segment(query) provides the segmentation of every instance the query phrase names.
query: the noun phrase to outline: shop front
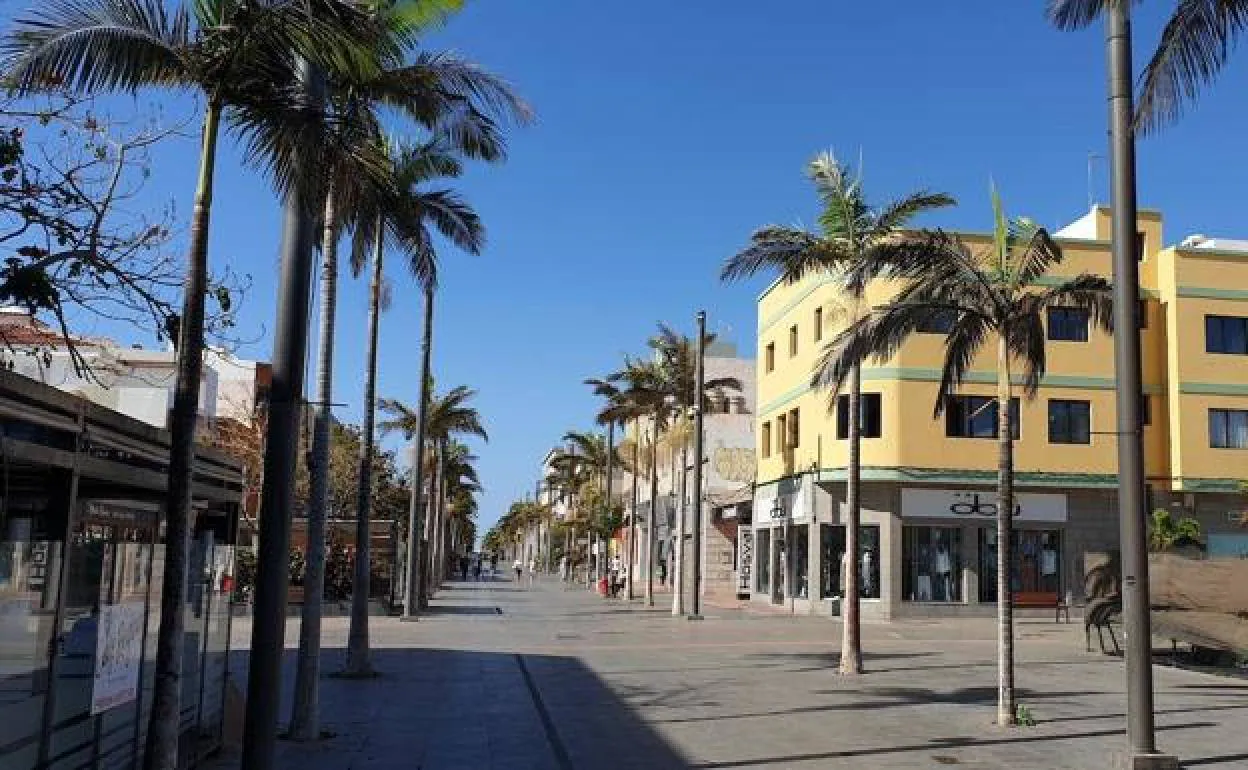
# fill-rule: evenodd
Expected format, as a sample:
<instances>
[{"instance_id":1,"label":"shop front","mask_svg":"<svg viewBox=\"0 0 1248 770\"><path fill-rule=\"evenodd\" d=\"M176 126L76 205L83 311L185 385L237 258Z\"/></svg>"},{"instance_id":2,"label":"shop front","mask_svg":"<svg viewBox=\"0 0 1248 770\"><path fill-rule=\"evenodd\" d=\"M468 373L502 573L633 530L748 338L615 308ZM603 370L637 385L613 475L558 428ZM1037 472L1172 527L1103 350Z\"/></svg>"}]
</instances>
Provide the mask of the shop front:
<instances>
[{"instance_id":1,"label":"shop front","mask_svg":"<svg viewBox=\"0 0 1248 770\"><path fill-rule=\"evenodd\" d=\"M795 477L756 491L752 517L752 569L751 597L754 601L786 607L793 613L809 613L812 607L811 590L812 561L811 535L813 484L807 477Z\"/></svg>"}]
</instances>

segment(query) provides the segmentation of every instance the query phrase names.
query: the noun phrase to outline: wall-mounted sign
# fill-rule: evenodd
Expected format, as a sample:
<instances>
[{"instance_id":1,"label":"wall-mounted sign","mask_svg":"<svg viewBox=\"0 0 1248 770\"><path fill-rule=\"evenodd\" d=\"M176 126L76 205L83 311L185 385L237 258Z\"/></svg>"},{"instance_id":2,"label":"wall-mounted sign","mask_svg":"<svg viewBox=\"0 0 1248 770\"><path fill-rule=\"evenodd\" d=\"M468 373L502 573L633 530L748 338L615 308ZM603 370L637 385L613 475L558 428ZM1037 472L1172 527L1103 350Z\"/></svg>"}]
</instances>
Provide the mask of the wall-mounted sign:
<instances>
[{"instance_id":1,"label":"wall-mounted sign","mask_svg":"<svg viewBox=\"0 0 1248 770\"><path fill-rule=\"evenodd\" d=\"M737 594L749 596L751 584L754 536L751 530L745 528L738 530L738 549L737 562L738 566L737 583Z\"/></svg>"},{"instance_id":2,"label":"wall-mounted sign","mask_svg":"<svg viewBox=\"0 0 1248 770\"><path fill-rule=\"evenodd\" d=\"M994 521L998 513L997 496L994 490L972 490L918 489L907 488L902 490L901 511L903 518L948 518L972 521ZM1016 521L1065 522L1067 518L1067 500L1065 494L1039 493L1016 493L1013 516Z\"/></svg>"}]
</instances>

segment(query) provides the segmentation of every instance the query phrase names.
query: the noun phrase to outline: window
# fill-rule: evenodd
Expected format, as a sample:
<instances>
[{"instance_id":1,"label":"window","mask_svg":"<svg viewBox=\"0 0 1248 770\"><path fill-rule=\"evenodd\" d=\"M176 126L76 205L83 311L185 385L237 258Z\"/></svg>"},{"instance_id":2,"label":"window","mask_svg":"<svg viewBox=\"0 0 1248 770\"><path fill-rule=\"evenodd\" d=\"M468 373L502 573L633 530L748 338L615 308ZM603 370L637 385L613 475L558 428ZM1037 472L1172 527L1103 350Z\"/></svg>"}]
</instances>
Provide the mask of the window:
<instances>
[{"instance_id":1,"label":"window","mask_svg":"<svg viewBox=\"0 0 1248 770\"><path fill-rule=\"evenodd\" d=\"M754 587L756 593L766 594L770 592L771 535L770 529L760 529L756 532L754 557L756 561L756 567L755 571L756 581Z\"/></svg>"},{"instance_id":2,"label":"window","mask_svg":"<svg viewBox=\"0 0 1248 770\"><path fill-rule=\"evenodd\" d=\"M1075 308L1050 307L1048 311L1048 339L1056 341L1067 341L1086 342L1089 338L1088 328L1089 316L1087 311Z\"/></svg>"},{"instance_id":3,"label":"window","mask_svg":"<svg viewBox=\"0 0 1248 770\"><path fill-rule=\"evenodd\" d=\"M1137 231L1136 238L1136 249L1137 261L1144 261L1146 254L1147 239L1145 233Z\"/></svg>"},{"instance_id":4,"label":"window","mask_svg":"<svg viewBox=\"0 0 1248 770\"><path fill-rule=\"evenodd\" d=\"M995 398L979 396L952 396L946 404L946 435L950 437L991 438L998 438L998 415L997 402ZM1020 439L1019 402L1015 397L1010 404L1010 421L1012 432L1012 439Z\"/></svg>"},{"instance_id":5,"label":"window","mask_svg":"<svg viewBox=\"0 0 1248 770\"><path fill-rule=\"evenodd\" d=\"M844 526L821 524L820 542L821 550L820 598L840 597L843 591L844 571L849 565L844 564L846 545L846 531ZM860 598L878 599L880 595L880 528L876 525L861 525L859 530L858 557L853 566L858 570L858 588Z\"/></svg>"},{"instance_id":6,"label":"window","mask_svg":"<svg viewBox=\"0 0 1248 770\"><path fill-rule=\"evenodd\" d=\"M1236 354L1243 355L1248 354L1248 318L1219 316L1206 316L1206 352L1211 353Z\"/></svg>"},{"instance_id":7,"label":"window","mask_svg":"<svg viewBox=\"0 0 1248 770\"><path fill-rule=\"evenodd\" d=\"M775 343L769 343L765 348L764 356L765 362L765 371L769 373L775 370Z\"/></svg>"},{"instance_id":8,"label":"window","mask_svg":"<svg viewBox=\"0 0 1248 770\"><path fill-rule=\"evenodd\" d=\"M1086 401L1063 400L1051 399L1048 403L1048 420L1049 442L1063 444L1090 444L1090 403Z\"/></svg>"},{"instance_id":9,"label":"window","mask_svg":"<svg viewBox=\"0 0 1248 770\"><path fill-rule=\"evenodd\" d=\"M798 352L798 325L790 326L789 335L789 356L792 357L796 356Z\"/></svg>"},{"instance_id":10,"label":"window","mask_svg":"<svg viewBox=\"0 0 1248 770\"><path fill-rule=\"evenodd\" d=\"M1062 584L1061 576L1062 560L1061 532L1056 530L1041 530L1013 529L1012 534L1010 581L1011 592L1039 592L1060 593ZM997 534L995 528L978 528L979 552L979 583L978 598L981 603L995 603L997 599Z\"/></svg>"},{"instance_id":11,"label":"window","mask_svg":"<svg viewBox=\"0 0 1248 770\"><path fill-rule=\"evenodd\" d=\"M776 452L782 455L786 454L787 424L787 415L781 414L776 419Z\"/></svg>"},{"instance_id":12,"label":"window","mask_svg":"<svg viewBox=\"0 0 1248 770\"><path fill-rule=\"evenodd\" d=\"M1151 399L1149 395L1145 394L1141 394L1139 402L1140 416L1140 422L1141 426L1147 426L1151 424ZM1152 510L1150 507L1148 510Z\"/></svg>"},{"instance_id":13,"label":"window","mask_svg":"<svg viewBox=\"0 0 1248 770\"><path fill-rule=\"evenodd\" d=\"M1209 409L1210 447L1217 448L1248 449L1248 410Z\"/></svg>"},{"instance_id":14,"label":"window","mask_svg":"<svg viewBox=\"0 0 1248 770\"><path fill-rule=\"evenodd\" d=\"M803 599L809 599L809 536L808 525L803 524L791 526L788 560L792 562L792 585L789 589L789 597Z\"/></svg>"},{"instance_id":15,"label":"window","mask_svg":"<svg viewBox=\"0 0 1248 770\"><path fill-rule=\"evenodd\" d=\"M860 417L859 422L861 438L878 438L882 435L881 424L881 395L877 393L862 393L859 404ZM843 440L849 437L849 397L846 393L838 396L836 415L836 438Z\"/></svg>"},{"instance_id":16,"label":"window","mask_svg":"<svg viewBox=\"0 0 1248 770\"><path fill-rule=\"evenodd\" d=\"M902 576L903 599L907 601L936 602L958 602L962 601L961 578L961 528L917 527L905 526L902 530L903 551Z\"/></svg>"},{"instance_id":17,"label":"window","mask_svg":"<svg viewBox=\"0 0 1248 770\"><path fill-rule=\"evenodd\" d=\"M788 448L795 448L800 446L799 409L792 409L788 415L788 425L789 433Z\"/></svg>"},{"instance_id":18,"label":"window","mask_svg":"<svg viewBox=\"0 0 1248 770\"><path fill-rule=\"evenodd\" d=\"M947 310L938 310L924 316L916 327L916 331L920 333L947 334L951 331L957 319L957 311Z\"/></svg>"},{"instance_id":19,"label":"window","mask_svg":"<svg viewBox=\"0 0 1248 770\"><path fill-rule=\"evenodd\" d=\"M813 338L815 342L821 341L823 334L823 311L822 307L817 307L814 312L814 321Z\"/></svg>"},{"instance_id":20,"label":"window","mask_svg":"<svg viewBox=\"0 0 1248 770\"><path fill-rule=\"evenodd\" d=\"M762 424L761 435L761 454L764 459L771 455L771 424L769 421Z\"/></svg>"},{"instance_id":21,"label":"window","mask_svg":"<svg viewBox=\"0 0 1248 770\"><path fill-rule=\"evenodd\" d=\"M1142 299L1138 300L1137 309L1137 329L1144 329L1148 328L1148 305L1147 300Z\"/></svg>"}]
</instances>

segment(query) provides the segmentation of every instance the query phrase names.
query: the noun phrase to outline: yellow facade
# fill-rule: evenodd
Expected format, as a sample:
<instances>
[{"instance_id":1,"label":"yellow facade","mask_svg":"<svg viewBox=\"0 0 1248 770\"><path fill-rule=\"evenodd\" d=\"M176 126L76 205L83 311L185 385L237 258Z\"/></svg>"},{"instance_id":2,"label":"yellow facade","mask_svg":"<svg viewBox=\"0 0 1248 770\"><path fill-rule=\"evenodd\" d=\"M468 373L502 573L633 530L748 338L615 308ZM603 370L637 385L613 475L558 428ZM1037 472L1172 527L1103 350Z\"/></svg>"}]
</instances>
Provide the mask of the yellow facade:
<instances>
[{"instance_id":1,"label":"yellow facade","mask_svg":"<svg viewBox=\"0 0 1248 770\"><path fill-rule=\"evenodd\" d=\"M1205 315L1248 316L1248 251L1163 246L1161 214L1143 211L1137 227L1142 236L1141 295L1147 322L1142 334L1144 389L1149 401L1145 439L1147 476L1154 488L1181 491L1229 491L1248 476L1248 451L1210 447L1209 408L1248 409L1248 355L1206 353ZM839 291L834 275L815 275L795 284L773 283L758 301L758 483L764 484L798 473L815 471L820 482L843 478L848 441L836 439L836 422L827 391L810 387L811 375L825 349L855 311ZM1114 486L1117 472L1113 338L1093 329L1087 342L1048 341L1048 369L1037 397L1029 402L1017 388L1021 403L1021 435L1016 444L1016 468L1020 483L1031 486ZM998 445L991 439L946 437L945 420L932 417L943 357L943 334L915 334L891 360L867 362L863 370L863 392L881 395L881 437L863 439L863 479L949 483L984 482L996 474ZM1111 276L1110 211L1097 207L1085 217L1078 237L1059 238L1065 257L1049 279L1088 273ZM1052 444L1048 435L1048 403L1051 398L1090 402L1092 435L1089 444ZM995 346L977 360L962 394L995 396ZM876 285L864 301L864 307L888 302L892 288ZM986 235L962 234L969 243L989 243ZM783 421L791 447L782 447L779 431Z\"/></svg>"}]
</instances>

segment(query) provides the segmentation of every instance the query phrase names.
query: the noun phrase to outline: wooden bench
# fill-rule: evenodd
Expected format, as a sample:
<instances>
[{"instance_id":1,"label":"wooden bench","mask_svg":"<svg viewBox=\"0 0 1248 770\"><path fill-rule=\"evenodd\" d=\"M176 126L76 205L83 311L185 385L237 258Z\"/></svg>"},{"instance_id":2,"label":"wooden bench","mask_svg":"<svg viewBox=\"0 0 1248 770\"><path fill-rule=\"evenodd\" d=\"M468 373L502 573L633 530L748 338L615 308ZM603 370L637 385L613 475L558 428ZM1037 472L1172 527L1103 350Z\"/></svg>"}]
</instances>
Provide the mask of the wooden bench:
<instances>
[{"instance_id":1,"label":"wooden bench","mask_svg":"<svg viewBox=\"0 0 1248 770\"><path fill-rule=\"evenodd\" d=\"M1055 622L1059 622L1064 611L1067 623L1069 620L1069 605L1055 592L1014 592L1012 596L1012 606L1016 609L1055 609Z\"/></svg>"}]
</instances>

